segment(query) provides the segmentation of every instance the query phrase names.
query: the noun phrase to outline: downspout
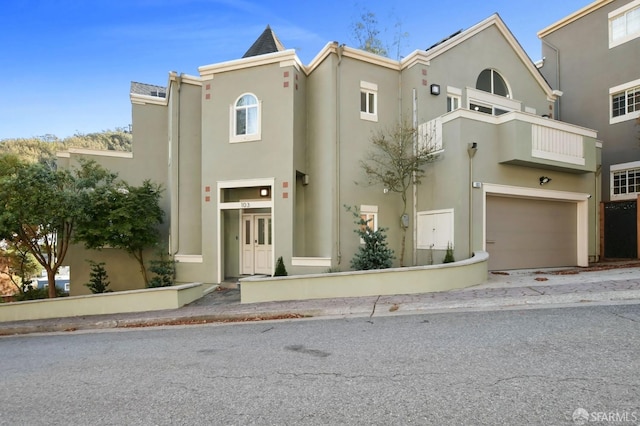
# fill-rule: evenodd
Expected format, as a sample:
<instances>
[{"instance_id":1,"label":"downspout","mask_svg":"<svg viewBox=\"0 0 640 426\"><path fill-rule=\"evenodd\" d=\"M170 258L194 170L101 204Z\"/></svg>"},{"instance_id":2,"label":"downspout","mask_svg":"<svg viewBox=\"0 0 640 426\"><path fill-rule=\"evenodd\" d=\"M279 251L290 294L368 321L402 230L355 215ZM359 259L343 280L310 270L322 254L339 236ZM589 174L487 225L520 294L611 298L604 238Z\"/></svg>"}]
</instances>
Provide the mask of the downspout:
<instances>
[{"instance_id":1,"label":"downspout","mask_svg":"<svg viewBox=\"0 0 640 426\"><path fill-rule=\"evenodd\" d=\"M469 257L471 258L473 255L473 210L474 212L473 205L473 159L477 151L477 142L473 142L469 144L467 151L469 156L469 180L468 184L469 198L468 202L469 204L469 221L468 225L469 229Z\"/></svg>"},{"instance_id":2,"label":"downspout","mask_svg":"<svg viewBox=\"0 0 640 426\"><path fill-rule=\"evenodd\" d=\"M174 76L177 87L177 94L176 105L171 118L175 123L175 131L173 130L174 126L172 124L172 143L170 155L171 176L174 177L171 182L172 190L175 195L175 209L172 209L171 225L172 231L172 241L175 241L175 249L172 245L169 252L174 256L179 252L180 246L179 232L180 230L180 186L179 182L180 170L180 120L181 92L182 74L178 77L175 73ZM173 171L175 164L175 173ZM174 157L175 150L175 159Z\"/></svg>"},{"instance_id":3,"label":"downspout","mask_svg":"<svg viewBox=\"0 0 640 426\"><path fill-rule=\"evenodd\" d=\"M417 187L415 179L415 171L412 178L413 212L413 249L412 264L413 266L417 265ZM418 139L417 130L418 126L417 109L417 92L416 88L412 88L412 124L414 131L414 136L413 151L414 157L417 153L417 147Z\"/></svg>"},{"instance_id":4,"label":"downspout","mask_svg":"<svg viewBox=\"0 0 640 426\"><path fill-rule=\"evenodd\" d=\"M594 174L594 217L594 262L599 262L603 255L600 250L599 237L600 232L603 231L599 227L600 204L601 200L601 194L598 188L598 184L602 169L602 164L596 166L596 170Z\"/></svg>"},{"instance_id":5,"label":"downspout","mask_svg":"<svg viewBox=\"0 0 640 426\"><path fill-rule=\"evenodd\" d=\"M556 61L556 78L557 90L562 90L561 86L560 77L560 70L559 49L549 42L542 38L542 42L555 51ZM557 105L555 113L556 113L556 118L559 122L561 119L561 97L556 98Z\"/></svg>"},{"instance_id":6,"label":"downspout","mask_svg":"<svg viewBox=\"0 0 640 426\"><path fill-rule=\"evenodd\" d=\"M336 107L336 132L335 136L336 142L335 156L336 190L335 200L336 210L336 248L337 264L341 265L341 244L340 207L340 126L340 92L341 86L340 71L340 67L342 59L343 47L342 45L338 45L336 51L338 59L336 67L336 93L335 97Z\"/></svg>"}]
</instances>

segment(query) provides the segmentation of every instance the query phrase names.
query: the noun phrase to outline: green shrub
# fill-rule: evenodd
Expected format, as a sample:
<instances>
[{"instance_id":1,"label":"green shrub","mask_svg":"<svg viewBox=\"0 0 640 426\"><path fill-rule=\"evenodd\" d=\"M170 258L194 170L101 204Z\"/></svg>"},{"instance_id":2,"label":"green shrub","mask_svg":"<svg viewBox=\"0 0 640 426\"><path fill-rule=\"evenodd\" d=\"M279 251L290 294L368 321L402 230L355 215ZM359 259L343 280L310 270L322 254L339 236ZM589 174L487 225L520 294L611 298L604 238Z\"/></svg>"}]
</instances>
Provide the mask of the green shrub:
<instances>
[{"instance_id":1,"label":"green shrub","mask_svg":"<svg viewBox=\"0 0 640 426\"><path fill-rule=\"evenodd\" d=\"M356 207L345 206L348 211L352 212L356 226L355 232L363 242L351 261L351 267L355 270L370 270L391 268L394 257L394 251L388 247L386 232L388 228L380 228L374 231L369 225L368 221L363 218Z\"/></svg>"},{"instance_id":2,"label":"green shrub","mask_svg":"<svg viewBox=\"0 0 640 426\"><path fill-rule=\"evenodd\" d=\"M84 284L93 294L97 294L110 292L113 291L107 288L111 284L108 280L108 275L104 267L105 263L103 262L98 263L91 260L86 260L91 266L90 278L89 282Z\"/></svg>"},{"instance_id":3,"label":"green shrub","mask_svg":"<svg viewBox=\"0 0 640 426\"><path fill-rule=\"evenodd\" d=\"M282 256L281 256L277 259L275 271L273 276L287 276L288 274L285 267Z\"/></svg>"},{"instance_id":4,"label":"green shrub","mask_svg":"<svg viewBox=\"0 0 640 426\"><path fill-rule=\"evenodd\" d=\"M444 258L443 263L450 263L455 262L455 260L453 252L452 244L449 242L447 246L447 248L446 253Z\"/></svg>"},{"instance_id":5,"label":"green shrub","mask_svg":"<svg viewBox=\"0 0 640 426\"><path fill-rule=\"evenodd\" d=\"M48 288L33 288L31 287L25 291L20 293L15 294L15 301L26 301L33 300L48 299ZM63 297L68 296L68 293L61 289L56 286L56 297Z\"/></svg>"},{"instance_id":6,"label":"green shrub","mask_svg":"<svg viewBox=\"0 0 640 426\"><path fill-rule=\"evenodd\" d=\"M152 288L172 286L175 282L175 260L162 252L159 260L152 260L149 270L156 275L149 280L148 288Z\"/></svg>"}]
</instances>

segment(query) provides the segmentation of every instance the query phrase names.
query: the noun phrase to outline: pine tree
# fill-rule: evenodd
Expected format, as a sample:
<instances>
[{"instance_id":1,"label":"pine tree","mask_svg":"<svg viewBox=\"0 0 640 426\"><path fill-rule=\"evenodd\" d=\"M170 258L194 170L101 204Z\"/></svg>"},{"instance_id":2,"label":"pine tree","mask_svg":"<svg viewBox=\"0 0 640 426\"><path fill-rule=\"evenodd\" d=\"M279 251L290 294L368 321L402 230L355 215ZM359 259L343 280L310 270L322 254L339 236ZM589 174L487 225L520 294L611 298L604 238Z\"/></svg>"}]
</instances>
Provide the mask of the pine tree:
<instances>
[{"instance_id":1,"label":"pine tree","mask_svg":"<svg viewBox=\"0 0 640 426\"><path fill-rule=\"evenodd\" d=\"M354 232L359 235L364 244L361 244L358 250L351 261L351 267L355 270L370 270L391 268L394 257L394 251L389 248L386 239L386 234L387 228L380 228L374 231L369 225L369 221L364 219L356 208L346 207L348 211L352 212L354 216L354 222L357 226Z\"/></svg>"}]
</instances>

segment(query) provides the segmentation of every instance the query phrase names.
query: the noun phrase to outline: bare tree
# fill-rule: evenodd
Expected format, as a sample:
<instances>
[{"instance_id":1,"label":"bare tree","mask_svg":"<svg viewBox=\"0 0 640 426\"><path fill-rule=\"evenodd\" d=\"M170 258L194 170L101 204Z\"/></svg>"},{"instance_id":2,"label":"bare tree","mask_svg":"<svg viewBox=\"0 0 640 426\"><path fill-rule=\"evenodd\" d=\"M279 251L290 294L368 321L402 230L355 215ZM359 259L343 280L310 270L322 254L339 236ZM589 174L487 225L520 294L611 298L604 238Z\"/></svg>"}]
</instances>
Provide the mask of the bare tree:
<instances>
[{"instance_id":1,"label":"bare tree","mask_svg":"<svg viewBox=\"0 0 640 426\"><path fill-rule=\"evenodd\" d=\"M393 33L391 42L385 42L381 34L380 25L375 13L363 8L358 20L352 24L353 35L359 48L368 52L387 57L390 57L391 51L395 51L396 59L400 59L401 55L402 41L410 36L408 33L402 31L402 23L400 19L397 19L393 26ZM384 32L388 32L385 27Z\"/></svg>"},{"instance_id":2,"label":"bare tree","mask_svg":"<svg viewBox=\"0 0 640 426\"><path fill-rule=\"evenodd\" d=\"M400 265L404 267L404 260L406 237L406 232L408 225L407 221L403 219L407 213L407 202L408 192L413 184L420 184L425 172L424 166L435 159L437 153L434 138L405 123L400 123L390 129L379 131L373 135L371 141L373 149L366 153L365 157L360 163L370 185L382 184L384 188L401 196L402 204L402 213L399 221L402 234L402 239L399 259Z\"/></svg>"}]
</instances>

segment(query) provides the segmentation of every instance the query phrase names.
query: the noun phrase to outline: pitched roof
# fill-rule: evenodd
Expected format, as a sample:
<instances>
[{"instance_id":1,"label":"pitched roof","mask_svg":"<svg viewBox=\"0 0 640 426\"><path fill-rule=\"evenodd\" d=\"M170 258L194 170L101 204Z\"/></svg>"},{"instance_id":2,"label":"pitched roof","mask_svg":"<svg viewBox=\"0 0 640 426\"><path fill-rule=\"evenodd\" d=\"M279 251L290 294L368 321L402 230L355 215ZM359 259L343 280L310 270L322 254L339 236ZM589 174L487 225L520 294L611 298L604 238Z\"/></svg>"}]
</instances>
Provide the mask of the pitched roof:
<instances>
[{"instance_id":1,"label":"pitched roof","mask_svg":"<svg viewBox=\"0 0 640 426\"><path fill-rule=\"evenodd\" d=\"M555 31L577 20L614 1L615 0L596 0L596 1L571 14L551 25L543 29L538 32L538 37L543 38Z\"/></svg>"},{"instance_id":2,"label":"pitched roof","mask_svg":"<svg viewBox=\"0 0 640 426\"><path fill-rule=\"evenodd\" d=\"M136 94L166 98L167 87L162 86L153 85L142 83L132 81L130 91L131 94Z\"/></svg>"},{"instance_id":3,"label":"pitched roof","mask_svg":"<svg viewBox=\"0 0 640 426\"><path fill-rule=\"evenodd\" d=\"M282 44L268 24L266 28L263 32L259 37L247 51L242 58L244 58L277 52L285 50L284 46Z\"/></svg>"}]
</instances>

